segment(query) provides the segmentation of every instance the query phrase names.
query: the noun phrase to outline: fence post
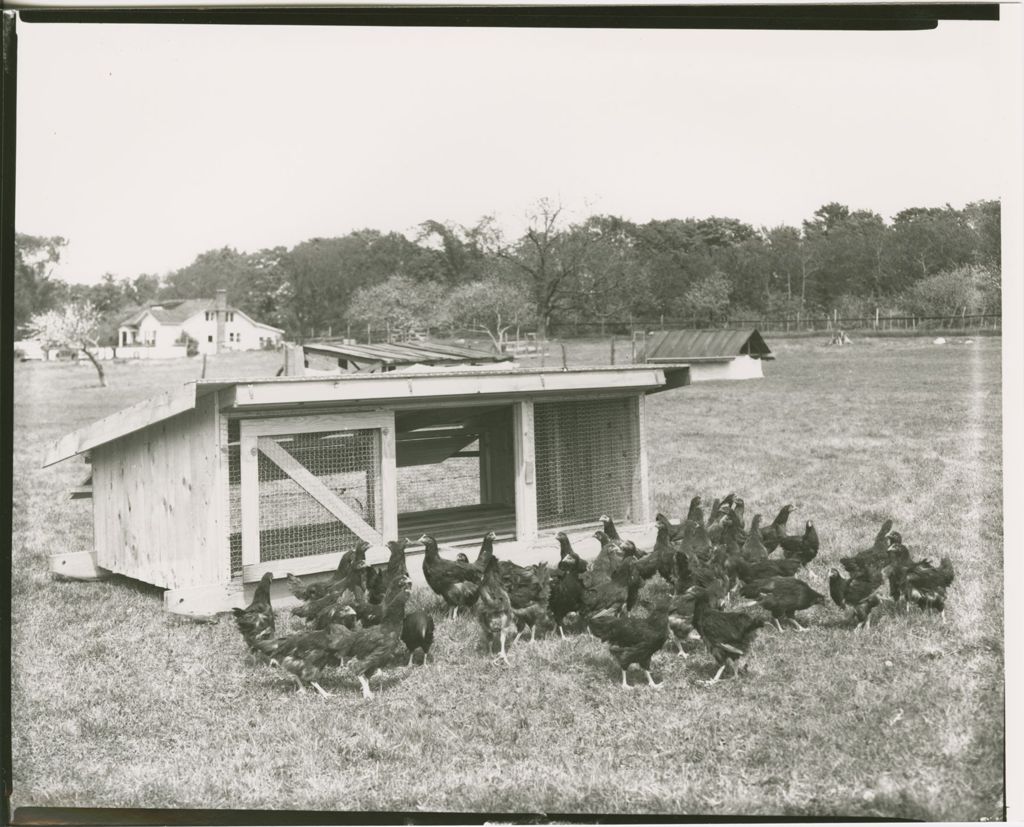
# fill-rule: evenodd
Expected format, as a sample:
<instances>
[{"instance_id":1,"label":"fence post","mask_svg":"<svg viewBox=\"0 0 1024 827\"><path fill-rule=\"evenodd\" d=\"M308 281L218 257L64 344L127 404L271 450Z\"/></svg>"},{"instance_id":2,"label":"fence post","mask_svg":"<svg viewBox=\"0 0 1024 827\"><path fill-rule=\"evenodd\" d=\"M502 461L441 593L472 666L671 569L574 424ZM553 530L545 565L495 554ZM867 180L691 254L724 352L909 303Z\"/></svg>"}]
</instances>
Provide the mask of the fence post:
<instances>
[{"instance_id":1,"label":"fence post","mask_svg":"<svg viewBox=\"0 0 1024 827\"><path fill-rule=\"evenodd\" d=\"M615 339L614 334L610 340L610 364L615 366Z\"/></svg>"},{"instance_id":2,"label":"fence post","mask_svg":"<svg viewBox=\"0 0 1024 827\"><path fill-rule=\"evenodd\" d=\"M371 325L368 321L367 326L367 345L371 344Z\"/></svg>"},{"instance_id":3,"label":"fence post","mask_svg":"<svg viewBox=\"0 0 1024 827\"><path fill-rule=\"evenodd\" d=\"M566 348L564 342L560 343L562 360L562 369L567 371L566 356Z\"/></svg>"},{"instance_id":4,"label":"fence post","mask_svg":"<svg viewBox=\"0 0 1024 827\"><path fill-rule=\"evenodd\" d=\"M661 314L660 319L660 327L663 332L664 329L664 314Z\"/></svg>"}]
</instances>

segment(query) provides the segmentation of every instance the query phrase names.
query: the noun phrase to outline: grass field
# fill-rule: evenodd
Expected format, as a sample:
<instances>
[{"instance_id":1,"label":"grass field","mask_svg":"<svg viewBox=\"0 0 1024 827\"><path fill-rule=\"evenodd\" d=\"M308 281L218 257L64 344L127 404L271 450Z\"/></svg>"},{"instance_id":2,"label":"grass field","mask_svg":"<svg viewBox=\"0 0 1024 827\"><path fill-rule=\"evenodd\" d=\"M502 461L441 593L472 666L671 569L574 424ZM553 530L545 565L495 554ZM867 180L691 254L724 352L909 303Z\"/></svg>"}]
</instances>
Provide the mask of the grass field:
<instances>
[{"instance_id":1,"label":"grass field","mask_svg":"<svg viewBox=\"0 0 1024 827\"><path fill-rule=\"evenodd\" d=\"M988 338L937 347L926 339L870 339L848 348L822 348L819 342L772 340L777 356L762 381L701 384L648 397L652 493L658 510L681 516L692 494L742 493L750 515L795 503L791 527L813 518L823 546L807 577L821 591L838 556L868 545L881 522L891 515L916 557L950 555L957 571L944 622L915 612L901 617L884 604L871 631L855 636L832 604L805 613L806 634L763 631L754 645L750 676L706 687L715 666L697 643L686 661L667 648L653 662L662 691L620 689L618 669L601 643L587 637L520 643L510 652L511 668L492 665L482 653L474 620L439 621L433 665L388 671L381 696L364 702L354 678L339 673L334 699L295 694L278 672L248 665L232 622L197 625L162 613L160 591L120 578L98 583L60 583L47 574L47 554L91 547L90 501L68 501L64 492L86 474L78 460L40 470L45 445L72 429L199 374L197 362L110 365L110 389L99 389L92 368L24 363L16 367L13 580L13 805L583 813L639 813L905 817L932 820L999 820L1003 801L1003 638L1000 341ZM243 354L210 360L210 376L272 374L280 362L276 354ZM569 343L568 364L606 362L608 344ZM435 608L433 593L416 591L414 603Z\"/></svg>"}]
</instances>

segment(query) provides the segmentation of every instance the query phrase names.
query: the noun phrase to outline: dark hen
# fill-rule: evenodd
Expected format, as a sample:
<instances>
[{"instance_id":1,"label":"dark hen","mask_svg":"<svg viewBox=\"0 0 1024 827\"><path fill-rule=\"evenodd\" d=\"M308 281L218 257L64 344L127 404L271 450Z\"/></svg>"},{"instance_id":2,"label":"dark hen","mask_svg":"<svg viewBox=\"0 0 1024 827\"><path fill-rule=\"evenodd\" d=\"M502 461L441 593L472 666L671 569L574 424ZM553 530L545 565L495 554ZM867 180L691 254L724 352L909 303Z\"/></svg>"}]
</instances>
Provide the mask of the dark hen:
<instances>
[{"instance_id":1,"label":"dark hen","mask_svg":"<svg viewBox=\"0 0 1024 827\"><path fill-rule=\"evenodd\" d=\"M323 697L331 696L317 683L324 668L340 666L342 659L340 653L348 636L353 633L344 625L336 625L326 629L307 630L280 638L257 641L256 645L264 657L287 673L296 683L297 691L304 691L306 684L310 685Z\"/></svg>"},{"instance_id":2,"label":"dark hen","mask_svg":"<svg viewBox=\"0 0 1024 827\"><path fill-rule=\"evenodd\" d=\"M808 609L825 601L825 595L818 593L803 581L792 577L775 577L758 581L760 594L754 599L753 605L758 605L771 613L775 625L782 631L781 619L785 619L792 623L799 631L807 631L795 618L795 612Z\"/></svg>"},{"instance_id":3,"label":"dark hen","mask_svg":"<svg viewBox=\"0 0 1024 827\"><path fill-rule=\"evenodd\" d=\"M670 600L668 618L669 628L673 635L680 656L686 658L687 656L682 644L685 640L700 636L695 629L693 619L697 592L692 587L683 592L674 594ZM708 592L710 604L720 608L728 589L728 581L723 577L712 577L701 581L702 587Z\"/></svg>"},{"instance_id":4,"label":"dark hen","mask_svg":"<svg viewBox=\"0 0 1024 827\"><path fill-rule=\"evenodd\" d=\"M400 645L410 582L406 577L403 581L397 581L397 588L385 599L383 620L379 625L352 631L341 640L338 651L339 655L351 672L356 675L361 685L364 698L373 698L368 680L394 657Z\"/></svg>"},{"instance_id":5,"label":"dark hen","mask_svg":"<svg viewBox=\"0 0 1024 827\"><path fill-rule=\"evenodd\" d=\"M293 595L305 602L310 602L320 599L346 581L350 572L355 568L361 568L365 561L365 553L371 547L367 541L359 540L356 546L343 554L334 573L328 579L311 582L304 581L290 573L286 574L288 582Z\"/></svg>"},{"instance_id":6,"label":"dark hen","mask_svg":"<svg viewBox=\"0 0 1024 827\"><path fill-rule=\"evenodd\" d=\"M508 593L517 629L516 641L526 629L530 629L530 640L534 640L538 630L545 632L555 628L555 622L549 611L549 605L551 589L550 578L551 573L546 563L541 563L529 568L528 572L507 578L501 577Z\"/></svg>"},{"instance_id":7,"label":"dark hen","mask_svg":"<svg viewBox=\"0 0 1024 827\"><path fill-rule=\"evenodd\" d=\"M933 567L930 560L923 560L910 566L903 575L902 592L904 600L916 603L920 609L933 609L941 614L946 609L946 591L953 580L953 563L948 557L943 557L937 568Z\"/></svg>"},{"instance_id":8,"label":"dark hen","mask_svg":"<svg viewBox=\"0 0 1024 827\"><path fill-rule=\"evenodd\" d=\"M841 608L852 607L856 621L855 630L859 630L870 626L870 615L872 610L879 605L880 600L875 591L884 583L880 569L868 565L858 569L849 579L844 579L836 568L829 571L829 592L835 604Z\"/></svg>"},{"instance_id":9,"label":"dark hen","mask_svg":"<svg viewBox=\"0 0 1024 827\"><path fill-rule=\"evenodd\" d=\"M275 631L275 617L270 598L270 590L274 575L268 572L263 575L256 587L252 601L246 608L232 608L235 622L251 654L258 657L259 651L255 642L273 638Z\"/></svg>"},{"instance_id":10,"label":"dark hen","mask_svg":"<svg viewBox=\"0 0 1024 827\"><path fill-rule=\"evenodd\" d=\"M761 540L764 546L769 553L775 550L779 545L781 540L787 536L787 525L788 519L795 507L790 504L786 504L779 511L772 523L760 530Z\"/></svg>"},{"instance_id":11,"label":"dark hen","mask_svg":"<svg viewBox=\"0 0 1024 827\"><path fill-rule=\"evenodd\" d=\"M800 568L800 561L795 559L775 558L766 558L758 562L750 563L743 559L737 561L735 569L737 576L743 583L747 584L757 580L762 580L772 577L792 577Z\"/></svg>"},{"instance_id":12,"label":"dark hen","mask_svg":"<svg viewBox=\"0 0 1024 827\"><path fill-rule=\"evenodd\" d=\"M676 550L670 541L670 525L661 518L657 523L657 535L655 545L651 552L639 560L637 566L637 573L644 580L648 580L657 573L669 584L674 584L676 577L676 567L675 562Z\"/></svg>"},{"instance_id":13,"label":"dark hen","mask_svg":"<svg viewBox=\"0 0 1024 827\"><path fill-rule=\"evenodd\" d=\"M434 621L430 615L422 611L415 611L406 615L403 622L401 638L409 653L409 659L408 666L413 666L415 653L418 649L423 652L423 660L425 665L433 641L434 631Z\"/></svg>"},{"instance_id":14,"label":"dark hen","mask_svg":"<svg viewBox=\"0 0 1024 827\"><path fill-rule=\"evenodd\" d=\"M477 599L482 572L475 564L469 564L446 560L440 557L436 540L427 534L418 539L425 546L425 554L423 562L423 572L427 583L434 592L443 598L452 611L452 620L456 617L459 609L472 607Z\"/></svg>"},{"instance_id":15,"label":"dark hen","mask_svg":"<svg viewBox=\"0 0 1024 827\"><path fill-rule=\"evenodd\" d=\"M479 586L478 598L475 608L477 618L483 630L488 649L488 654L492 654L495 640L500 644L499 653L495 660L501 659L507 666L506 642L508 635L515 631L515 623L509 596L501 581L497 560L492 556L487 562L483 578Z\"/></svg>"},{"instance_id":16,"label":"dark hen","mask_svg":"<svg viewBox=\"0 0 1024 827\"><path fill-rule=\"evenodd\" d=\"M583 581L589 586L598 584L609 579L613 574L623 563L625 556L619 544L609 538L603 530L598 530L593 535L598 541L601 547Z\"/></svg>"},{"instance_id":17,"label":"dark hen","mask_svg":"<svg viewBox=\"0 0 1024 827\"><path fill-rule=\"evenodd\" d=\"M894 522L888 518L883 524L877 535L871 547L858 552L852 556L840 558L841 565L849 574L855 574L862 570L866 570L870 568L876 568L880 569L888 563L890 543L888 537Z\"/></svg>"},{"instance_id":18,"label":"dark hen","mask_svg":"<svg viewBox=\"0 0 1024 827\"><path fill-rule=\"evenodd\" d=\"M600 582L594 586L586 588L583 597L583 613L588 619L606 609L611 609L615 613L625 613L634 587L634 568L636 564L632 558L627 558L621 567L615 571L610 580Z\"/></svg>"},{"instance_id":19,"label":"dark hen","mask_svg":"<svg viewBox=\"0 0 1024 827\"><path fill-rule=\"evenodd\" d=\"M611 608L604 610L602 617L606 616L610 618L610 623L599 624L602 639L607 642L611 654L618 664L622 672L622 688L629 688L627 675L628 669L632 664L636 664L644 671L650 687L659 689L662 685L655 682L650 671L652 656L662 648L666 642L669 634L668 619L668 600L663 597L646 618L624 617L613 617Z\"/></svg>"},{"instance_id":20,"label":"dark hen","mask_svg":"<svg viewBox=\"0 0 1024 827\"><path fill-rule=\"evenodd\" d=\"M743 613L718 611L710 607L710 597L707 589L696 587L693 621L694 627L703 640L708 651L720 666L711 684L719 680L725 668L729 666L734 676L738 676L738 661L746 657L758 630L764 626L764 621Z\"/></svg>"},{"instance_id":21,"label":"dark hen","mask_svg":"<svg viewBox=\"0 0 1024 827\"><path fill-rule=\"evenodd\" d=\"M817 556L819 549L819 540L813 521L806 521L805 530L802 536L793 535L782 537L779 542L785 558L799 560L802 565L806 566Z\"/></svg>"},{"instance_id":22,"label":"dark hen","mask_svg":"<svg viewBox=\"0 0 1024 827\"><path fill-rule=\"evenodd\" d=\"M325 629L338 624L349 626L354 625L354 616L350 609L355 605L364 601L362 568L365 564L365 548L357 546L355 559L343 579L331 582L326 594L321 597L296 607L292 611L293 616L304 618L309 626L316 629Z\"/></svg>"},{"instance_id":23,"label":"dark hen","mask_svg":"<svg viewBox=\"0 0 1024 827\"><path fill-rule=\"evenodd\" d=\"M567 618L578 615L584 607L583 601L584 587L581 576L587 569L587 563L573 551L565 534L560 532L558 536L562 549L561 559L551 578L549 609L562 638L565 639L564 628Z\"/></svg>"},{"instance_id":24,"label":"dark hen","mask_svg":"<svg viewBox=\"0 0 1024 827\"><path fill-rule=\"evenodd\" d=\"M768 551L761 539L760 530L761 514L755 514L751 526L751 528L741 548L741 557L749 563L759 562L768 559Z\"/></svg>"}]
</instances>

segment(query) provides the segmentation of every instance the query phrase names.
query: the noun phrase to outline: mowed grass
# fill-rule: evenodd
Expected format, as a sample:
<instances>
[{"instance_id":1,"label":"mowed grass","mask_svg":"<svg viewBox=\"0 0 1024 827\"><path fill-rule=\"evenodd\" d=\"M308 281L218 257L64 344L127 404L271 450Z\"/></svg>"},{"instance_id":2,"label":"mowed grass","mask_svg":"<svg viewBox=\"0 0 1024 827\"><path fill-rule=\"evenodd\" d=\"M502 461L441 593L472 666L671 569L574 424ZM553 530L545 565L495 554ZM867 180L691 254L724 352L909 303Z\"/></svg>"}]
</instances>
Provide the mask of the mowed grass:
<instances>
[{"instance_id":1,"label":"mowed grass","mask_svg":"<svg viewBox=\"0 0 1024 827\"><path fill-rule=\"evenodd\" d=\"M669 645L653 662L662 690L620 689L618 669L601 643L588 637L520 642L510 651L511 669L490 664L472 618L446 621L439 612L432 664L388 670L382 694L367 703L346 672L325 680L337 697L296 694L279 672L246 664L242 642L229 619L197 625L162 613L160 591L122 578L98 583L57 582L47 572L47 554L91 547L89 501L68 501L65 492L87 472L78 460L39 469L46 443L83 424L199 374L198 362L110 365L111 388L99 390L91 368L27 363L16 368L13 581L13 705L14 805L585 813L640 813L906 817L933 820L1000 819L1002 812L1003 697L1000 341L994 338L938 347L925 340L870 340L842 349L779 339L762 381L700 384L647 397L647 423L654 507L681 516L694 492L710 499L734 489L746 498L748 517L793 502L792 531L813 518L823 545L805 578L821 591L839 556L869 545L881 521L891 516L916 556L950 556L957 571L944 622L916 611L901 617L884 604L872 629L856 636L832 604L803 613L808 633L762 631L754 646L750 676L706 687L715 665L696 642L685 661ZM210 376L271 375L280 363L277 354L245 354L209 360ZM607 362L608 343L568 343L568 364ZM438 607L432 592L415 592L417 606ZM654 582L645 596L665 590Z\"/></svg>"}]
</instances>

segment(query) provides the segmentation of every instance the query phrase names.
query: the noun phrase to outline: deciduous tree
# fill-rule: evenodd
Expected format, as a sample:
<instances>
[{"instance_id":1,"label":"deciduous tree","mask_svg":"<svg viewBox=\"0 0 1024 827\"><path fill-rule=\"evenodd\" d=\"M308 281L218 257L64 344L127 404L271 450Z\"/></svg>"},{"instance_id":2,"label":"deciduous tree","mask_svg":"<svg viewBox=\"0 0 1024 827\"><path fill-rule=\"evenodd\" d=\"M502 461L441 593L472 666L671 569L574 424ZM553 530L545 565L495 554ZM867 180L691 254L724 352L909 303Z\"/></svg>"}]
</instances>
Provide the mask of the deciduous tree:
<instances>
[{"instance_id":1,"label":"deciduous tree","mask_svg":"<svg viewBox=\"0 0 1024 827\"><path fill-rule=\"evenodd\" d=\"M94 306L87 302L68 304L62 308L49 311L33 316L28 325L32 336L36 338L48 349L61 348L84 352L96 369L101 387L107 386L104 370L94 351L98 346L98 341L101 334L102 316Z\"/></svg>"}]
</instances>

